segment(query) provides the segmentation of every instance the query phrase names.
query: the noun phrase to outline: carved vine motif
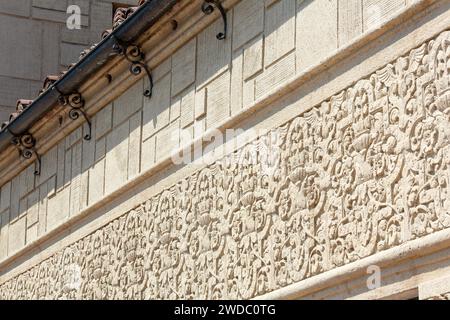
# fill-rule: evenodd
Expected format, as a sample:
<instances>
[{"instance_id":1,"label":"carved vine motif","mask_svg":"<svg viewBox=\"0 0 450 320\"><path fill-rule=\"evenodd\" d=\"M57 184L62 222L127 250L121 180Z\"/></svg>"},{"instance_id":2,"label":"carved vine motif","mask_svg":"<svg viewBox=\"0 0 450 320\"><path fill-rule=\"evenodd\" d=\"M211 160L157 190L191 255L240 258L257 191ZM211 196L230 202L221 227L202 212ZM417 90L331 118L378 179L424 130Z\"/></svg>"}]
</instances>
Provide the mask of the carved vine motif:
<instances>
[{"instance_id":1,"label":"carved vine motif","mask_svg":"<svg viewBox=\"0 0 450 320\"><path fill-rule=\"evenodd\" d=\"M106 226L2 285L0 289L0 298L101 299L215 299L219 298L246 299L260 295L408 241L450 227L450 31L445 33L402 57L280 128L280 157L275 171L266 175L261 168L261 152L257 145L270 139L264 136L235 153L203 169L150 199ZM240 159L238 165L231 157Z\"/></svg>"}]
</instances>

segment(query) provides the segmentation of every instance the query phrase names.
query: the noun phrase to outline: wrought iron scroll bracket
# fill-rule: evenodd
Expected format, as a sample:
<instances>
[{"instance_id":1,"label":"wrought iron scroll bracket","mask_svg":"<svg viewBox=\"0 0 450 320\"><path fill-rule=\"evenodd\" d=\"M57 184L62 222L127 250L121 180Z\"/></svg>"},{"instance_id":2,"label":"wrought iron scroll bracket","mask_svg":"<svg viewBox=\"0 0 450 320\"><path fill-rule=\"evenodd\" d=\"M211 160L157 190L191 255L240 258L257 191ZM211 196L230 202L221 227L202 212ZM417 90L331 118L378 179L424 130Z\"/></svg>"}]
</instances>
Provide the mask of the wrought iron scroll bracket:
<instances>
[{"instance_id":1,"label":"wrought iron scroll bracket","mask_svg":"<svg viewBox=\"0 0 450 320\"><path fill-rule=\"evenodd\" d=\"M223 32L219 32L216 36L218 40L225 40L227 36L228 29L226 12L220 1L221 0L204 0L204 2L202 5L202 11L207 15L209 15L213 13L216 7L219 10L223 20L224 26L224 30Z\"/></svg>"},{"instance_id":2,"label":"wrought iron scroll bracket","mask_svg":"<svg viewBox=\"0 0 450 320\"><path fill-rule=\"evenodd\" d=\"M19 152L20 156L27 160L32 159L34 155L36 159L34 174L37 176L41 174L41 158L36 149L36 140L30 133L26 133L21 135L14 135L12 140L12 144L15 145Z\"/></svg>"},{"instance_id":3,"label":"wrought iron scroll bracket","mask_svg":"<svg viewBox=\"0 0 450 320\"><path fill-rule=\"evenodd\" d=\"M148 98L151 98L153 93L153 78L150 69L145 62L145 54L139 46L130 44L122 43L118 41L117 42L114 47L114 49L118 54L122 55L131 63L130 70L131 73L136 76L140 75L144 71L148 77L149 83L149 88L145 90L143 95Z\"/></svg>"},{"instance_id":4,"label":"wrought iron scroll bracket","mask_svg":"<svg viewBox=\"0 0 450 320\"><path fill-rule=\"evenodd\" d=\"M70 108L69 113L69 118L74 121L78 119L82 116L85 120L88 125L89 131L83 138L87 141L91 140L92 136L92 123L85 110L84 111L85 101L82 96L79 92L75 92L68 95L63 95L63 94L59 97L59 101L62 106L66 106Z\"/></svg>"}]
</instances>

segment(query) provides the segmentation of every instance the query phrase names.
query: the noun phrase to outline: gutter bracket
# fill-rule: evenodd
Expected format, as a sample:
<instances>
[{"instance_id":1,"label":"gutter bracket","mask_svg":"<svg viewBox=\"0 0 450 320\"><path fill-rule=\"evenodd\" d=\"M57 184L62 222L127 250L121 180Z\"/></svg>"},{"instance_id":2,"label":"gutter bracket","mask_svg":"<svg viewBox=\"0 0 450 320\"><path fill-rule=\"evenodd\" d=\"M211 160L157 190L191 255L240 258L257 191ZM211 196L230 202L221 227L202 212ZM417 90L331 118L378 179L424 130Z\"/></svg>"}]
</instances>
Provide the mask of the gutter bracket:
<instances>
[{"instance_id":1,"label":"gutter bracket","mask_svg":"<svg viewBox=\"0 0 450 320\"><path fill-rule=\"evenodd\" d=\"M124 43L116 39L116 43L113 49L116 53L123 56L131 63L130 70L131 74L138 76L144 71L147 75L149 82L149 88L145 90L143 95L148 98L152 98L154 84L152 75L150 69L145 62L145 54L139 46L134 44Z\"/></svg>"},{"instance_id":2,"label":"gutter bracket","mask_svg":"<svg viewBox=\"0 0 450 320\"><path fill-rule=\"evenodd\" d=\"M14 137L11 141L12 144L15 145L19 152L20 156L27 160L32 158L34 154L36 159L34 175L39 176L41 173L41 158L35 148L36 144L36 140L31 133L27 133L20 135L16 135L9 131Z\"/></svg>"},{"instance_id":3,"label":"gutter bracket","mask_svg":"<svg viewBox=\"0 0 450 320\"><path fill-rule=\"evenodd\" d=\"M225 40L227 37L228 26L227 23L227 17L226 12L220 1L221 0L204 0L204 2L202 5L202 11L207 15L209 15L213 13L216 7L219 10L223 20L224 26L224 31L217 34L216 37L219 40Z\"/></svg>"},{"instance_id":4,"label":"gutter bracket","mask_svg":"<svg viewBox=\"0 0 450 320\"><path fill-rule=\"evenodd\" d=\"M84 136L84 140L89 141L92 137L92 124L90 119L86 113L84 109L85 101L82 96L79 92L75 92L67 95L61 94L59 98L59 103L63 106L68 106L70 109L69 114L69 118L74 121L78 119L82 116L87 123L89 128L89 132Z\"/></svg>"}]
</instances>

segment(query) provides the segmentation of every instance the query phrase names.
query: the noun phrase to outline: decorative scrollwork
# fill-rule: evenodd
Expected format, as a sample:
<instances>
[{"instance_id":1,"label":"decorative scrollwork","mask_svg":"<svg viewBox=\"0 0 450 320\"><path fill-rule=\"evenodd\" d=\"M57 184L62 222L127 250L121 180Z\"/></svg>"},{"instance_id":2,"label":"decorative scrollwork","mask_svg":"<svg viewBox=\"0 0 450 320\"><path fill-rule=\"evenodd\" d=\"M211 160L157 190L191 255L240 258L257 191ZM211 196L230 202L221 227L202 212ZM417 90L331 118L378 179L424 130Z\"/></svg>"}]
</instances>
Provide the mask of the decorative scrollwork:
<instances>
[{"instance_id":1,"label":"decorative scrollwork","mask_svg":"<svg viewBox=\"0 0 450 320\"><path fill-rule=\"evenodd\" d=\"M250 299L352 263L450 227L450 30L441 34L363 78L352 82L348 87L291 119L211 163L171 183L111 221L60 250L27 270L0 284L0 299L115 299L119 300L136 299ZM450 298L444 293L432 298Z\"/></svg>"},{"instance_id":2,"label":"decorative scrollwork","mask_svg":"<svg viewBox=\"0 0 450 320\"><path fill-rule=\"evenodd\" d=\"M37 164L34 173L36 175L40 175L41 169L41 159L35 148L36 144L35 138L31 134L27 133L19 136L15 136L12 140L12 144L16 146L19 152L20 156L27 160L32 159L34 154Z\"/></svg>"},{"instance_id":3,"label":"decorative scrollwork","mask_svg":"<svg viewBox=\"0 0 450 320\"><path fill-rule=\"evenodd\" d=\"M130 70L131 73L136 76L141 74L143 70L146 72L149 82L149 88L145 90L143 95L148 98L152 98L153 88L153 78L151 72L149 68L145 63L145 54L140 47L136 45L132 45L122 44L118 42L114 47L114 48L117 53L122 55L131 63Z\"/></svg>"},{"instance_id":4,"label":"decorative scrollwork","mask_svg":"<svg viewBox=\"0 0 450 320\"><path fill-rule=\"evenodd\" d=\"M90 119L86 113L84 109L85 104L85 100L83 98L80 93L76 92L68 95L60 95L59 101L62 106L66 106L70 107L69 116L70 120L78 120L82 116L87 123L89 128L89 132L83 137L87 141L91 140L92 136L92 124Z\"/></svg>"},{"instance_id":5,"label":"decorative scrollwork","mask_svg":"<svg viewBox=\"0 0 450 320\"><path fill-rule=\"evenodd\" d=\"M219 32L216 36L218 40L225 40L227 36L227 31L228 27L227 22L227 17L226 12L224 8L219 0L205 0L203 4L202 5L202 11L207 15L209 15L213 13L216 7L219 10L223 20L224 24L224 30L223 32Z\"/></svg>"}]
</instances>

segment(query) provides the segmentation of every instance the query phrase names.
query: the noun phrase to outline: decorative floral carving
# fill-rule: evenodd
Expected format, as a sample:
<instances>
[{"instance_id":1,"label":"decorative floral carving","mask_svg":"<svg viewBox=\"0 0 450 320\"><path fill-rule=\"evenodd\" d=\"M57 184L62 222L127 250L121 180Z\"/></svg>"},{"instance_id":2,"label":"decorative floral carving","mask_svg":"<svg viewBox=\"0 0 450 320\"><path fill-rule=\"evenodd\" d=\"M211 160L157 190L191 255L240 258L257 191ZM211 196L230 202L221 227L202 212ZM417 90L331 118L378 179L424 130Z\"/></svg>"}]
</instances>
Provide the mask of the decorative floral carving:
<instances>
[{"instance_id":1,"label":"decorative floral carving","mask_svg":"<svg viewBox=\"0 0 450 320\"><path fill-rule=\"evenodd\" d=\"M435 39L423 45L279 128L277 138L276 168L268 173L263 163L268 154L260 145L272 140L270 133L186 178L76 243L0 286L0 299L30 298L69 299L204 299L247 299L257 296L425 235L450 227L450 117L450 32L444 32ZM75 285L69 281L73 265L79 267L79 284Z\"/></svg>"}]
</instances>

